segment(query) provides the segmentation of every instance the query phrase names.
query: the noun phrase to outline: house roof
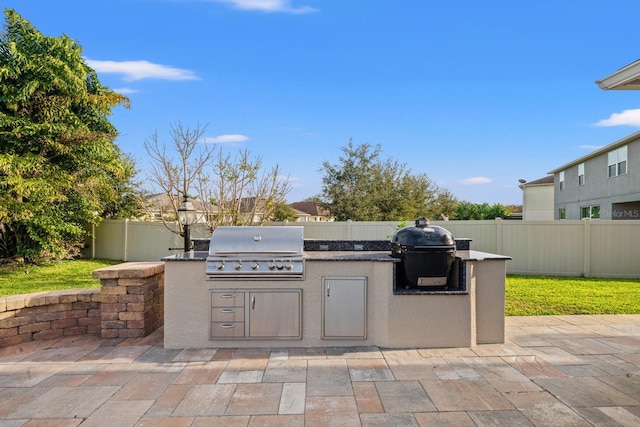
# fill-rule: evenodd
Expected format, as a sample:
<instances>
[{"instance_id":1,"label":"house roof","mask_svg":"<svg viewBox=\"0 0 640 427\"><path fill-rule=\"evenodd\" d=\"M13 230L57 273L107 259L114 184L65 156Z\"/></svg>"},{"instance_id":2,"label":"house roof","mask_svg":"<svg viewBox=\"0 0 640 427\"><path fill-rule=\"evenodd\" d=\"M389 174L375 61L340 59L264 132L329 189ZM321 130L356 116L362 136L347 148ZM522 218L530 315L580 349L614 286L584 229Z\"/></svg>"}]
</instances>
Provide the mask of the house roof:
<instances>
[{"instance_id":1,"label":"house roof","mask_svg":"<svg viewBox=\"0 0 640 427\"><path fill-rule=\"evenodd\" d=\"M300 202L295 202L289 205L295 209L308 214L316 216L329 216L329 212L325 209L318 205L317 203L309 201L304 201Z\"/></svg>"},{"instance_id":2,"label":"house roof","mask_svg":"<svg viewBox=\"0 0 640 427\"><path fill-rule=\"evenodd\" d=\"M523 183L523 186L534 186L545 185L554 184L554 176L552 175L547 175L545 177Z\"/></svg>"},{"instance_id":3,"label":"house roof","mask_svg":"<svg viewBox=\"0 0 640 427\"><path fill-rule=\"evenodd\" d=\"M640 131L638 131L599 149L579 158L559 167L552 170L547 173L551 174L555 174L576 165L584 162L590 159L629 143L639 138L640 138Z\"/></svg>"},{"instance_id":4,"label":"house roof","mask_svg":"<svg viewBox=\"0 0 640 427\"><path fill-rule=\"evenodd\" d=\"M597 80L596 83L602 90L640 90L640 60L636 60L636 61L621 68L612 74L606 77L601 80Z\"/></svg>"}]
</instances>

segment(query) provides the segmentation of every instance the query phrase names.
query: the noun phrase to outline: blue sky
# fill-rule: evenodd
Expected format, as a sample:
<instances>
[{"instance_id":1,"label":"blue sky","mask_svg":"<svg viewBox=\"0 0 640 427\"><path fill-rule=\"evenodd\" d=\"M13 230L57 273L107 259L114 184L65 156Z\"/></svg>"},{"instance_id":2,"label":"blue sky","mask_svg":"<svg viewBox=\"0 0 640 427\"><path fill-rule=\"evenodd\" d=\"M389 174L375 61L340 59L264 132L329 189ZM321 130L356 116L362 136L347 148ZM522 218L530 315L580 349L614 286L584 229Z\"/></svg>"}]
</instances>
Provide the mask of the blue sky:
<instances>
[{"instance_id":1,"label":"blue sky","mask_svg":"<svg viewBox=\"0 0 640 427\"><path fill-rule=\"evenodd\" d=\"M439 186L450 190L458 199L479 203L521 204L518 179L535 180L553 169L636 131L640 125L640 92L603 91L594 83L640 57L634 47L640 4L637 0L564 0L560 1L462 0L454 2L407 0L398 2L375 0L96 0L0 0L1 6L14 9L43 33L52 36L68 35L82 45L85 58L105 85L130 97L131 109L117 108L111 118L120 133L116 143L135 158L143 177L147 162L143 141L156 131L168 143L170 124L179 122L189 127L207 123L206 140L217 141L231 153L243 148L262 158L265 168L278 164L293 185L287 201L298 201L321 193L322 161L336 163L348 141L382 145L382 156L404 163L414 173L425 173Z\"/></svg>"}]
</instances>

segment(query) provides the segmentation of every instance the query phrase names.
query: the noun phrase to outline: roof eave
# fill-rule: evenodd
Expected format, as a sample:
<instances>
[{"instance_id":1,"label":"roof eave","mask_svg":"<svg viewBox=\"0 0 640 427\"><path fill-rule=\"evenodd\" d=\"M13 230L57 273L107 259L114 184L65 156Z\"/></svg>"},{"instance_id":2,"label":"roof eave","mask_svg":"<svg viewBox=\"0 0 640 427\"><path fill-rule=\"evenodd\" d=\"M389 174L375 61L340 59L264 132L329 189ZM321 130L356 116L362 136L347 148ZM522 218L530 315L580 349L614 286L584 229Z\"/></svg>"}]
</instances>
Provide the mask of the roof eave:
<instances>
[{"instance_id":1,"label":"roof eave","mask_svg":"<svg viewBox=\"0 0 640 427\"><path fill-rule=\"evenodd\" d=\"M597 80L596 83L602 90L640 90L640 60L638 60L618 70L612 74L600 80Z\"/></svg>"},{"instance_id":2,"label":"roof eave","mask_svg":"<svg viewBox=\"0 0 640 427\"><path fill-rule=\"evenodd\" d=\"M564 165L554 169L548 172L548 174L552 174L554 175L575 165L585 162L585 161L598 156L609 151L618 147L626 144L640 137L640 130L634 133L614 142L599 149L579 158Z\"/></svg>"}]
</instances>

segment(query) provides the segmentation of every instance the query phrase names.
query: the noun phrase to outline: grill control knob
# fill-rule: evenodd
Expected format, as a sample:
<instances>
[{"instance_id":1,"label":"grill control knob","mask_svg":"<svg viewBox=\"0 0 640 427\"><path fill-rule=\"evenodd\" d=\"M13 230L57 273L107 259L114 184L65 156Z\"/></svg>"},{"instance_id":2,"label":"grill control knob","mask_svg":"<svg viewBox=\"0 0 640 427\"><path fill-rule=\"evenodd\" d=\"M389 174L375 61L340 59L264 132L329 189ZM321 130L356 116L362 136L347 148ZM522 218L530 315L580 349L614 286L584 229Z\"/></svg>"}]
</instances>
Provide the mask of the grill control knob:
<instances>
[{"instance_id":1,"label":"grill control knob","mask_svg":"<svg viewBox=\"0 0 640 427\"><path fill-rule=\"evenodd\" d=\"M240 270L242 268L242 264L239 260L235 266L236 271L237 270Z\"/></svg>"},{"instance_id":2,"label":"grill control knob","mask_svg":"<svg viewBox=\"0 0 640 427\"><path fill-rule=\"evenodd\" d=\"M259 268L259 264L257 263L255 263L251 265L251 267L253 270L257 270Z\"/></svg>"},{"instance_id":3,"label":"grill control knob","mask_svg":"<svg viewBox=\"0 0 640 427\"><path fill-rule=\"evenodd\" d=\"M278 270L282 270L284 268L284 264L282 262L278 262L276 265L276 267Z\"/></svg>"},{"instance_id":4,"label":"grill control knob","mask_svg":"<svg viewBox=\"0 0 640 427\"><path fill-rule=\"evenodd\" d=\"M218 264L217 269L219 270L223 270L225 268L225 264L224 261L222 261Z\"/></svg>"},{"instance_id":5,"label":"grill control knob","mask_svg":"<svg viewBox=\"0 0 640 427\"><path fill-rule=\"evenodd\" d=\"M285 264L285 268L288 270L292 270L293 269L293 265L290 261L286 266Z\"/></svg>"},{"instance_id":6,"label":"grill control knob","mask_svg":"<svg viewBox=\"0 0 640 427\"><path fill-rule=\"evenodd\" d=\"M274 270L276 268L276 264L272 262L273 263L270 263L269 262L268 267L270 270Z\"/></svg>"}]
</instances>

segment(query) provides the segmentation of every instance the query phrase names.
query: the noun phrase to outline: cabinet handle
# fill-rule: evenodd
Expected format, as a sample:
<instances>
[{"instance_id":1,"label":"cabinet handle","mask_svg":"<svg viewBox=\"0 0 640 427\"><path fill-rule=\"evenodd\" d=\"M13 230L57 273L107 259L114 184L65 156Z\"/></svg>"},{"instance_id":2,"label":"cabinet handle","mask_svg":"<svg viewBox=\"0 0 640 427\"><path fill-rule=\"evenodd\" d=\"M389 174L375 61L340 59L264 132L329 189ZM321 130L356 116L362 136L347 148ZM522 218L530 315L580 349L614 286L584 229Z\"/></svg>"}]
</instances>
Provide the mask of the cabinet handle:
<instances>
[{"instance_id":1,"label":"cabinet handle","mask_svg":"<svg viewBox=\"0 0 640 427\"><path fill-rule=\"evenodd\" d=\"M220 295L220 298L224 298L227 299L231 298L235 298L235 294L224 294Z\"/></svg>"},{"instance_id":2,"label":"cabinet handle","mask_svg":"<svg viewBox=\"0 0 640 427\"><path fill-rule=\"evenodd\" d=\"M223 313L234 313L235 311L235 309L232 309L229 308L225 309L221 309L220 311Z\"/></svg>"},{"instance_id":3,"label":"cabinet handle","mask_svg":"<svg viewBox=\"0 0 640 427\"><path fill-rule=\"evenodd\" d=\"M236 324L220 324L219 327L224 329L228 329L235 328L236 326Z\"/></svg>"},{"instance_id":4,"label":"cabinet handle","mask_svg":"<svg viewBox=\"0 0 640 427\"><path fill-rule=\"evenodd\" d=\"M327 297L330 297L330 284L327 284Z\"/></svg>"},{"instance_id":5,"label":"cabinet handle","mask_svg":"<svg viewBox=\"0 0 640 427\"><path fill-rule=\"evenodd\" d=\"M251 299L252 310L253 309L255 309L255 295L253 295Z\"/></svg>"}]
</instances>

